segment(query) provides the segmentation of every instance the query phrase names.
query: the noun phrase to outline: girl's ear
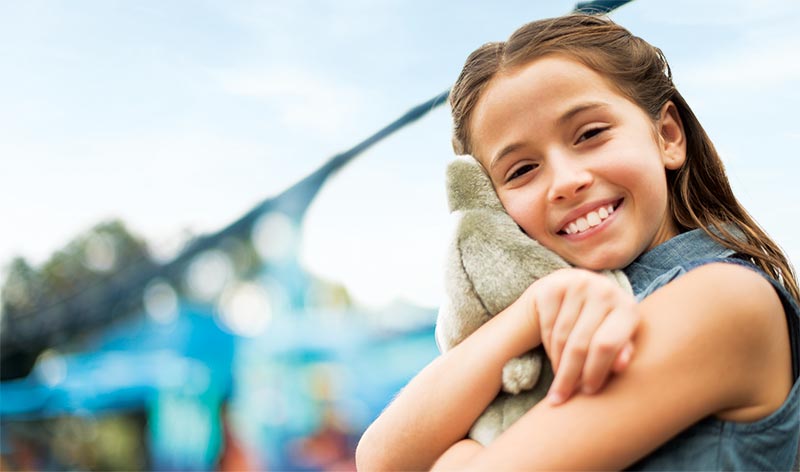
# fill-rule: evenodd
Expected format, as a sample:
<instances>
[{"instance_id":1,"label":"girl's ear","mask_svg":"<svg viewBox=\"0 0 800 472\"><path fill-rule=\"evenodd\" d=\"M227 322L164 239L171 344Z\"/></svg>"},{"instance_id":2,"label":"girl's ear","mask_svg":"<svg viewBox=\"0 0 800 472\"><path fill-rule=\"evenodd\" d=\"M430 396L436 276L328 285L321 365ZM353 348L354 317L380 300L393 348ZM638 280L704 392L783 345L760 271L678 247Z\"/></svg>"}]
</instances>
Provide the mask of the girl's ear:
<instances>
[{"instance_id":1,"label":"girl's ear","mask_svg":"<svg viewBox=\"0 0 800 472\"><path fill-rule=\"evenodd\" d=\"M658 126L659 144L661 148L663 162L666 169L673 170L679 169L685 161L686 157L686 139L683 124L677 108L672 101L668 101L662 107L657 125Z\"/></svg>"}]
</instances>

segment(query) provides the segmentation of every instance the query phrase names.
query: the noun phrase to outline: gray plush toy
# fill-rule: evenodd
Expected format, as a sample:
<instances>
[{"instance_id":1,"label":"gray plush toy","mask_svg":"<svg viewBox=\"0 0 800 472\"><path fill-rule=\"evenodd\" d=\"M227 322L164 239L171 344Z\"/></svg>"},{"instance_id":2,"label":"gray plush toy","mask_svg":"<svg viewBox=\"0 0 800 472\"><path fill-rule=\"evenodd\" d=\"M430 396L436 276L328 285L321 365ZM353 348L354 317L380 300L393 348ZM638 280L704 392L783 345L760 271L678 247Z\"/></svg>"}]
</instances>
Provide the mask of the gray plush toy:
<instances>
[{"instance_id":1,"label":"gray plush toy","mask_svg":"<svg viewBox=\"0 0 800 472\"><path fill-rule=\"evenodd\" d=\"M436 328L436 338L440 351L446 352L471 334L481 325L516 300L528 286L538 279L558 269L569 267L567 262L526 235L505 211L496 194L489 178L479 164L471 156L458 156L447 167L448 202L451 212L456 219L456 226L446 259L445 278L446 299L439 311ZM468 436L484 445L488 444L546 395L553 378L553 371L541 346L520 357L510 360L503 369L502 378L503 389L473 425ZM631 292L630 283L621 271L608 271L607 275Z\"/></svg>"}]
</instances>

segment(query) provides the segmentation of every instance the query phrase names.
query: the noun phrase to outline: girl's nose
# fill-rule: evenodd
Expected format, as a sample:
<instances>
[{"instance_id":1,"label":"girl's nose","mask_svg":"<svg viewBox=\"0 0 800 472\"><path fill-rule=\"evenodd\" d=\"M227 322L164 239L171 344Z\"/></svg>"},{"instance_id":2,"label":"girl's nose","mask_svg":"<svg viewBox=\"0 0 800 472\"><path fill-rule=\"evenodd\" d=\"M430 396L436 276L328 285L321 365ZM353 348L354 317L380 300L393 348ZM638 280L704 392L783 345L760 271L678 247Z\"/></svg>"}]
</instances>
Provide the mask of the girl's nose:
<instances>
[{"instance_id":1,"label":"girl's nose","mask_svg":"<svg viewBox=\"0 0 800 472\"><path fill-rule=\"evenodd\" d=\"M568 199L574 197L592 185L594 177L590 170L573 159L561 157L555 163L551 159L550 167L552 180L548 193L548 200L552 202Z\"/></svg>"}]
</instances>

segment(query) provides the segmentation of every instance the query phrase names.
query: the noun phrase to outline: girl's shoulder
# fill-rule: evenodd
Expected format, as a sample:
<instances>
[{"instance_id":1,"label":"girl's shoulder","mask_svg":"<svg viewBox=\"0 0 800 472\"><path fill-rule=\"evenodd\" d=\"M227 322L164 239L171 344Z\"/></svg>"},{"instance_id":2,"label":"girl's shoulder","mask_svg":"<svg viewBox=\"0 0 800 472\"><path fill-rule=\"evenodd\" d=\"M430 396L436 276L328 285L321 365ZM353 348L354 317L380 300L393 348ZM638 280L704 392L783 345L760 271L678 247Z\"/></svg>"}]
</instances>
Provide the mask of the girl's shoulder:
<instances>
[{"instance_id":1,"label":"girl's shoulder","mask_svg":"<svg viewBox=\"0 0 800 472\"><path fill-rule=\"evenodd\" d=\"M685 266L686 274L665 286L664 290L675 284L679 292L685 294L685 302L704 307L694 314L706 318L700 325L705 343L712 352L708 354L722 363L726 357L732 361L725 373L740 380L729 389L730 404L715 412L718 418L732 421L747 422L762 419L780 408L796 380L796 367L793 357L797 350L791 343L795 340L798 313L795 306L785 310L785 303L791 304L792 299L784 297L779 285L753 265L734 258L691 262Z\"/></svg>"},{"instance_id":2,"label":"girl's shoulder","mask_svg":"<svg viewBox=\"0 0 800 472\"><path fill-rule=\"evenodd\" d=\"M693 261L685 265L683 273L642 301L656 311L672 308L674 316L671 329L680 330L696 316L695 331L685 339L695 347L675 347L675 352L693 352L696 357L695 369L705 373L688 375L696 382L688 387L687 394L704 395L700 390L709 388L713 413L690 427L635 465L635 469L666 468L680 469L695 464L699 456L705 457L708 468L744 469L765 468L764 464L780 464L784 468L790 467L797 454L798 434L800 430L800 395L798 375L798 304L781 285L751 263L733 258Z\"/></svg>"},{"instance_id":3,"label":"girl's shoulder","mask_svg":"<svg viewBox=\"0 0 800 472\"><path fill-rule=\"evenodd\" d=\"M641 303L660 313L673 311L662 330L683 331L696 346L692 349L695 355L702 355L704 359L698 359L698 369L703 365L725 376L717 382L718 394L717 403L719 407L713 412L718 418L735 421L755 421L769 415L782 405L795 380L790 334L793 327L789 324L790 315L796 319L797 313L786 313L782 298L769 278L751 266L728 258L694 262L686 266L686 273L656 291Z\"/></svg>"},{"instance_id":4,"label":"girl's shoulder","mask_svg":"<svg viewBox=\"0 0 800 472\"><path fill-rule=\"evenodd\" d=\"M751 317L750 322L766 328L778 329L781 333L774 333L783 338L789 338L789 355L791 362L791 377L793 381L800 377L800 308L798 302L782 284L745 257L733 254L728 257L691 260L681 265L673 278L673 280L687 273L712 264L717 268L712 272L702 270L699 282L709 286L709 296L716 296L721 290L729 291L730 299L743 302L742 309L749 307L748 313Z\"/></svg>"},{"instance_id":5,"label":"girl's shoulder","mask_svg":"<svg viewBox=\"0 0 800 472\"><path fill-rule=\"evenodd\" d=\"M765 352L776 353L775 349L756 349L763 344L778 338L789 341L782 353L790 362L791 381L797 380L800 369L800 312L796 301L782 285L759 268L748 259L740 256L731 249L718 242L702 229L695 229L678 235L644 254L625 269L637 297L641 301L685 277L689 278L689 284L678 284L702 287L700 291L691 291L690 303L712 302L702 312L710 330L707 342L713 345L720 344L719 351L724 353L726 347L750 346L757 351L752 357L757 358ZM727 336L720 336L719 325L724 323L737 326L743 331Z\"/></svg>"}]
</instances>

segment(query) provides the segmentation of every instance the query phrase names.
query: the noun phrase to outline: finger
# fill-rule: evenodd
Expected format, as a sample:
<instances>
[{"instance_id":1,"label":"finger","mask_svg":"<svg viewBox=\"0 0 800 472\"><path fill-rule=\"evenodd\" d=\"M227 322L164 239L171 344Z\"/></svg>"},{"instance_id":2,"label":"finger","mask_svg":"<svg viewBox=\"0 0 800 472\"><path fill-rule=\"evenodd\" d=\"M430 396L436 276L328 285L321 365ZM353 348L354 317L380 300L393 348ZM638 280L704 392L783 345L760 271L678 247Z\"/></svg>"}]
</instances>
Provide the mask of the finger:
<instances>
[{"instance_id":1,"label":"finger","mask_svg":"<svg viewBox=\"0 0 800 472\"><path fill-rule=\"evenodd\" d=\"M565 401L576 388L582 375L589 349L590 344L595 333L611 309L607 304L596 299L589 299L584 305L577 321L564 349L560 364L550 388L551 402L556 403L560 401Z\"/></svg>"},{"instance_id":2,"label":"finger","mask_svg":"<svg viewBox=\"0 0 800 472\"><path fill-rule=\"evenodd\" d=\"M552 330L564 297L564 291L560 285L551 281L551 279L540 279L542 283L538 284L534 297L535 306L538 314L542 343L550 358L551 347L550 342Z\"/></svg>"},{"instance_id":3,"label":"finger","mask_svg":"<svg viewBox=\"0 0 800 472\"><path fill-rule=\"evenodd\" d=\"M630 362L633 356L634 348L633 343L629 341L616 358L612 366L613 372L617 373L621 372L626 369Z\"/></svg>"},{"instance_id":4,"label":"finger","mask_svg":"<svg viewBox=\"0 0 800 472\"><path fill-rule=\"evenodd\" d=\"M623 350L626 346L631 344L631 339L638 323L638 319L633 315L629 309L617 307L612 310L593 335L589 348L585 366L580 380L584 393L593 393L599 390L613 371L613 366L616 359L620 358Z\"/></svg>"},{"instance_id":5,"label":"finger","mask_svg":"<svg viewBox=\"0 0 800 472\"><path fill-rule=\"evenodd\" d=\"M586 299L582 296L577 296L573 290L567 289L553 323L549 339L549 344L550 348L546 350L554 372L558 372L560 367L564 349L569 339L582 312L584 305Z\"/></svg>"},{"instance_id":6,"label":"finger","mask_svg":"<svg viewBox=\"0 0 800 472\"><path fill-rule=\"evenodd\" d=\"M604 344L598 348L590 348L590 353L587 358L582 376L580 380L582 392L586 394L593 394L599 391L605 383L607 379L612 372L612 366L615 358L621 349L617 350L613 344Z\"/></svg>"},{"instance_id":7,"label":"finger","mask_svg":"<svg viewBox=\"0 0 800 472\"><path fill-rule=\"evenodd\" d=\"M594 274L581 269L568 268L570 269L561 269L542 279L545 291L552 297L548 315L540 321L540 328L542 335L542 342L555 372L558 368L565 343L579 314L585 299L585 291Z\"/></svg>"}]
</instances>

